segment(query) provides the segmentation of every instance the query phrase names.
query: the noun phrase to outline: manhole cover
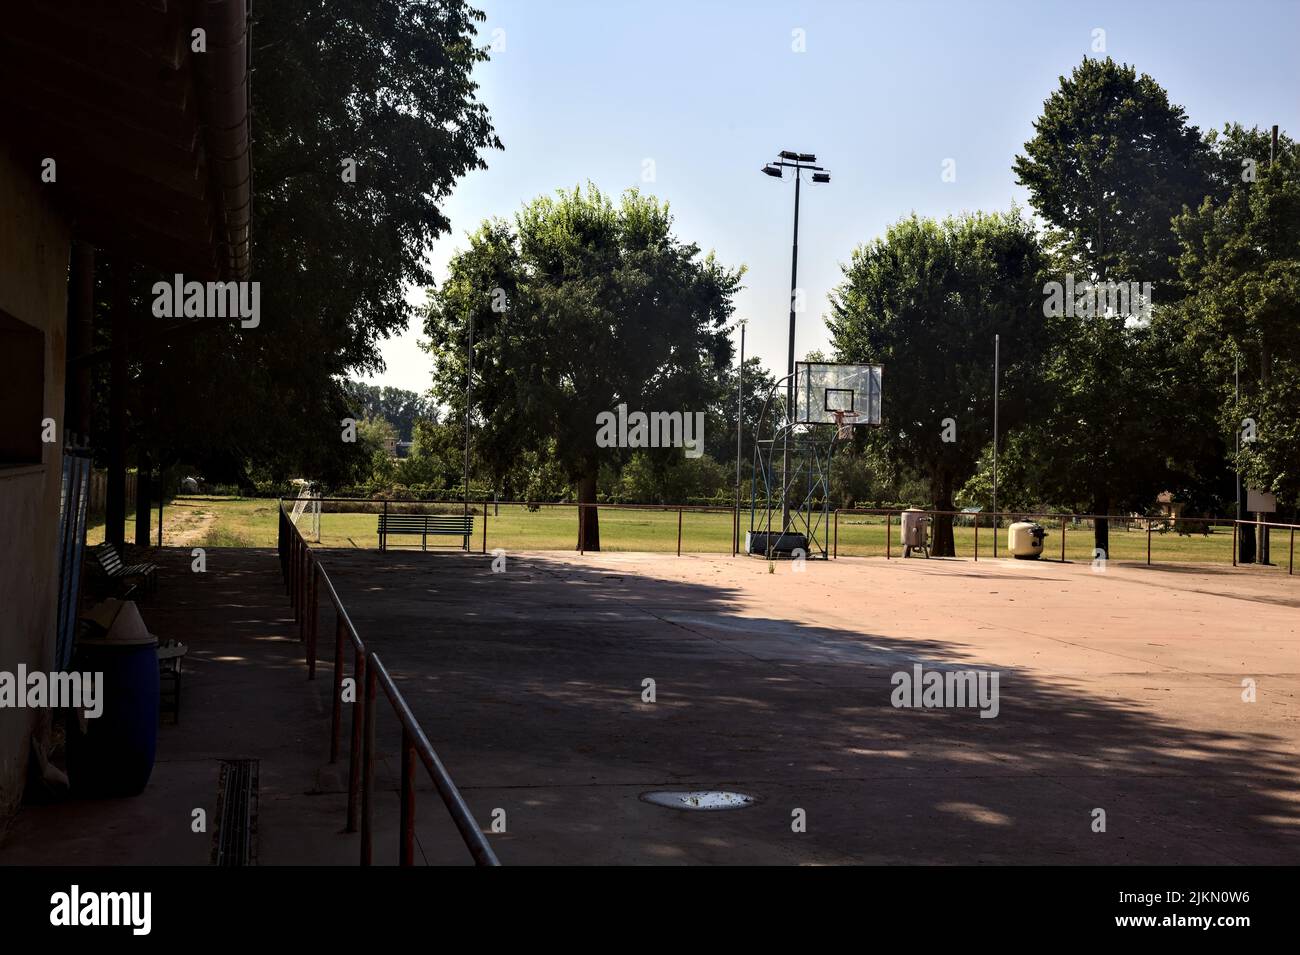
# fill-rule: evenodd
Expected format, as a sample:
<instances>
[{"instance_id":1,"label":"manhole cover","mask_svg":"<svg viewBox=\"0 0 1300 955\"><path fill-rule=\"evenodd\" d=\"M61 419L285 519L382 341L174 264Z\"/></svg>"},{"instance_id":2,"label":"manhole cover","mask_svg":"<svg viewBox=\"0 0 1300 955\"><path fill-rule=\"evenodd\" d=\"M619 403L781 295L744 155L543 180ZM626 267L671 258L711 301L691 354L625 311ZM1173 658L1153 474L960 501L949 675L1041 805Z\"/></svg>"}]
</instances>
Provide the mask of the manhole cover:
<instances>
[{"instance_id":1,"label":"manhole cover","mask_svg":"<svg viewBox=\"0 0 1300 955\"><path fill-rule=\"evenodd\" d=\"M657 791L643 794L641 798L650 803L671 808L687 810L722 810L743 808L752 805L755 801L754 797L743 793L723 791Z\"/></svg>"}]
</instances>

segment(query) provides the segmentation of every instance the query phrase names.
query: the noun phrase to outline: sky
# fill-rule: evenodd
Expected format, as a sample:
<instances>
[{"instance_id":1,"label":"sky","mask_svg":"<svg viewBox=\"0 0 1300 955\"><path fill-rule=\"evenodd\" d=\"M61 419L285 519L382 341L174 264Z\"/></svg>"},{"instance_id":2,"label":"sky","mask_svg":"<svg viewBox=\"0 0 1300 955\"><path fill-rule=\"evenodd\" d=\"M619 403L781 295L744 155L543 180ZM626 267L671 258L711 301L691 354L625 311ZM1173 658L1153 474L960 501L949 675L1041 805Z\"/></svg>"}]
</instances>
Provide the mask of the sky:
<instances>
[{"instance_id":1,"label":"sky","mask_svg":"<svg viewBox=\"0 0 1300 955\"><path fill-rule=\"evenodd\" d=\"M716 252L722 264L747 267L735 317L747 319L746 352L774 370L786 367L794 185L759 173L782 149L811 153L833 174L830 184L802 184L798 283L807 303L797 323L796 355L827 348L827 300L853 250L910 213L933 217L1030 205L1011 168L1047 98L1084 56L1110 56L1152 76L1202 131L1233 122L1300 133L1295 43L1300 34L1300 0L1067 2L1053 0L917 2L723 0L476 0L485 15L478 43L497 47L474 75L505 150L485 152L488 168L467 174L443 208L453 227L429 252L437 282L452 256L486 217L512 217L530 198L591 182L613 197L634 186L669 202L677 237ZM368 381L423 392L431 385L432 358L421 349L418 316L406 333L382 343L386 370ZM409 301L423 303L423 290L412 288Z\"/></svg>"}]
</instances>

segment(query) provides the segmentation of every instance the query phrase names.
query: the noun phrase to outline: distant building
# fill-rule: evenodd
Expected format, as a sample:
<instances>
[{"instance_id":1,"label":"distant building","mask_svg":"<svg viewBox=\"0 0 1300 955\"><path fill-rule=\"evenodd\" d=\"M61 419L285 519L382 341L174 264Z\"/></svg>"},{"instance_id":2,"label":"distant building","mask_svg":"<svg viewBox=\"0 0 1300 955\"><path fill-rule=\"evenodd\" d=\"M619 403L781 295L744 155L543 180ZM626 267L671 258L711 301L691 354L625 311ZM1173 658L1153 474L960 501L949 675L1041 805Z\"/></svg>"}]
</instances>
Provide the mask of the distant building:
<instances>
[{"instance_id":1,"label":"distant building","mask_svg":"<svg viewBox=\"0 0 1300 955\"><path fill-rule=\"evenodd\" d=\"M1176 519L1181 516L1186 505L1185 502L1175 502L1173 499L1173 493L1169 491L1164 491L1157 495L1156 501L1161 515L1167 518Z\"/></svg>"}]
</instances>

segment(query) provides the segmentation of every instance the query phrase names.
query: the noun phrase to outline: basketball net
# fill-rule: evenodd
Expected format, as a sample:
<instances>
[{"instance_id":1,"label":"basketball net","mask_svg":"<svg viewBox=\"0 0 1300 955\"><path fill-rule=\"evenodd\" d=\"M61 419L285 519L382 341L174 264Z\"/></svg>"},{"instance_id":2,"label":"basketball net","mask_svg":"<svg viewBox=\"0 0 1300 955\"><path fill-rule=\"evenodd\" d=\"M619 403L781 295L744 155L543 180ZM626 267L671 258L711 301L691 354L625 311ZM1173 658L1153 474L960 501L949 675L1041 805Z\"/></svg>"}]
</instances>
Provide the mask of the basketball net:
<instances>
[{"instance_id":1,"label":"basketball net","mask_svg":"<svg viewBox=\"0 0 1300 955\"><path fill-rule=\"evenodd\" d=\"M837 439L845 441L852 439L853 430L856 420L860 415L859 412L853 411L832 411L837 428Z\"/></svg>"}]
</instances>

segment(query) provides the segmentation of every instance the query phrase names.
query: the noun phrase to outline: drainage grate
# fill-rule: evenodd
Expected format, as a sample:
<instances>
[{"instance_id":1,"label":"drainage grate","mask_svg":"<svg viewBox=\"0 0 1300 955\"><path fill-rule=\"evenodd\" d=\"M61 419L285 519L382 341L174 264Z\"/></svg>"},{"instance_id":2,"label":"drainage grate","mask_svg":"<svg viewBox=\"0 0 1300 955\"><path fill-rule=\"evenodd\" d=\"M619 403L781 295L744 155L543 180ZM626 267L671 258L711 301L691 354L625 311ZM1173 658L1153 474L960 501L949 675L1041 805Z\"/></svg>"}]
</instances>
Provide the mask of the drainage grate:
<instances>
[{"instance_id":1,"label":"drainage grate","mask_svg":"<svg viewBox=\"0 0 1300 955\"><path fill-rule=\"evenodd\" d=\"M258 784L258 760L250 759L222 760L219 779L218 804L211 864L219 866L243 866L256 864L256 843Z\"/></svg>"},{"instance_id":2,"label":"drainage grate","mask_svg":"<svg viewBox=\"0 0 1300 955\"><path fill-rule=\"evenodd\" d=\"M657 791L643 794L640 798L652 804L676 809L713 811L745 808L755 803L755 797L742 793L723 791Z\"/></svg>"}]
</instances>

